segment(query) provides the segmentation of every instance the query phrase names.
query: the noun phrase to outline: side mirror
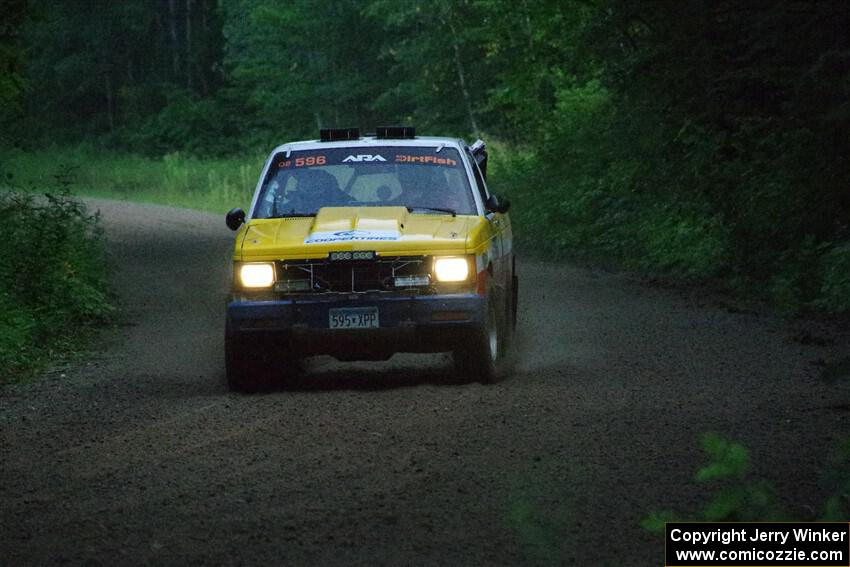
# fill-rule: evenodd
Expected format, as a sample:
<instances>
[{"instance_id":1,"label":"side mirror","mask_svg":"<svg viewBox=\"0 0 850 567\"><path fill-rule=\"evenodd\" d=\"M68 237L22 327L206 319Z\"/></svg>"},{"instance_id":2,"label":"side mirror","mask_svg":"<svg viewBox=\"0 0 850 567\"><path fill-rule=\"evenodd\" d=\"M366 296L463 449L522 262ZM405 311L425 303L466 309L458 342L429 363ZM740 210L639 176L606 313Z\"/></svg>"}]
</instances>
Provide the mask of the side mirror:
<instances>
[{"instance_id":1,"label":"side mirror","mask_svg":"<svg viewBox=\"0 0 850 567\"><path fill-rule=\"evenodd\" d=\"M240 208L232 208L226 215L226 223L229 229L236 231L245 221L246 216L244 211Z\"/></svg>"},{"instance_id":2,"label":"side mirror","mask_svg":"<svg viewBox=\"0 0 850 567\"><path fill-rule=\"evenodd\" d=\"M487 212L504 213L508 212L510 208L510 201L506 199L500 199L497 195L491 194L486 201L485 206Z\"/></svg>"}]
</instances>

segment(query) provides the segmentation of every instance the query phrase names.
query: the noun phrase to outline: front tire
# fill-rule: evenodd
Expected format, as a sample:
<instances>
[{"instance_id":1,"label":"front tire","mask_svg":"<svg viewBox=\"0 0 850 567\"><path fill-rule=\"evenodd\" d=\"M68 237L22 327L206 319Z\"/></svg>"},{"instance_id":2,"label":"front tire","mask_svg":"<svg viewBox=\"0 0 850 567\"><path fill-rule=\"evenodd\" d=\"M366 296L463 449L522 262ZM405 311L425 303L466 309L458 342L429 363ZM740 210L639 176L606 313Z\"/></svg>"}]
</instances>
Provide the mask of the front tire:
<instances>
[{"instance_id":1,"label":"front tire","mask_svg":"<svg viewBox=\"0 0 850 567\"><path fill-rule=\"evenodd\" d=\"M293 373L293 369L288 367L294 363L290 358L288 345L279 343L269 336L240 333L232 328L229 319L226 324L225 337L225 366L228 385L232 392L253 393L270 389L279 379L277 370L284 369L287 375Z\"/></svg>"},{"instance_id":2,"label":"front tire","mask_svg":"<svg viewBox=\"0 0 850 567\"><path fill-rule=\"evenodd\" d=\"M510 310L512 331L516 331L517 321L518 316L519 282L518 276L514 273L511 278L512 285L511 294L511 308Z\"/></svg>"},{"instance_id":3,"label":"front tire","mask_svg":"<svg viewBox=\"0 0 850 567\"><path fill-rule=\"evenodd\" d=\"M464 348L454 349L453 356L456 370L458 374L486 384L494 383L498 377L498 364L503 355L502 350L504 341L502 335L502 329L499 323L496 311L491 300L488 305L483 326L473 331L471 339Z\"/></svg>"},{"instance_id":4,"label":"front tire","mask_svg":"<svg viewBox=\"0 0 850 567\"><path fill-rule=\"evenodd\" d=\"M253 351L253 345L249 344L245 336L232 331L229 320L226 325L225 338L225 368L228 385L230 390L235 392L252 393L259 391L266 383L262 378L262 374L257 366Z\"/></svg>"}]
</instances>

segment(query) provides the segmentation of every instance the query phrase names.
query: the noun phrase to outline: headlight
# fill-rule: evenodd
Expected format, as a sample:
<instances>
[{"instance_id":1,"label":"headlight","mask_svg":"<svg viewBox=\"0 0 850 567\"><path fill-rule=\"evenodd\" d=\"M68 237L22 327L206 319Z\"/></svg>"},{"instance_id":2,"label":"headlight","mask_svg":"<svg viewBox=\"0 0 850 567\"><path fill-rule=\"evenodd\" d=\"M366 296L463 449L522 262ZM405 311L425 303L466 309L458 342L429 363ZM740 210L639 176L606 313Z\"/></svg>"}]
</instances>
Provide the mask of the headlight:
<instances>
[{"instance_id":1,"label":"headlight","mask_svg":"<svg viewBox=\"0 0 850 567\"><path fill-rule=\"evenodd\" d=\"M239 272L239 276L243 287L248 288L268 288L274 283L274 268L273 264L267 263L251 263L241 265Z\"/></svg>"},{"instance_id":2,"label":"headlight","mask_svg":"<svg viewBox=\"0 0 850 567\"><path fill-rule=\"evenodd\" d=\"M449 258L436 258L434 265L434 271L437 281L444 282L458 282L467 281L469 277L469 263L467 259L462 257L453 257Z\"/></svg>"}]
</instances>

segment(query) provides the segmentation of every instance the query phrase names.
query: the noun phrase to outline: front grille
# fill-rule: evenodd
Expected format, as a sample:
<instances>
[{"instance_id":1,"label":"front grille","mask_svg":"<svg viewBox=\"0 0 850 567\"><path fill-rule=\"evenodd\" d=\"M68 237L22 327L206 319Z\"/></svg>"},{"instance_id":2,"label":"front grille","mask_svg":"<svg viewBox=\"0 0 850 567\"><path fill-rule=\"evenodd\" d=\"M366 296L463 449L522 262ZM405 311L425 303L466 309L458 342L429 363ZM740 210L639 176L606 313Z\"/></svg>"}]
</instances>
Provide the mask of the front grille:
<instances>
[{"instance_id":1,"label":"front grille","mask_svg":"<svg viewBox=\"0 0 850 567\"><path fill-rule=\"evenodd\" d=\"M281 261L277 263L277 276L276 291L287 293L342 293L380 291L390 291L394 289L394 278L401 276L426 276L430 274L431 263L429 257L421 256L406 256L402 257L381 257L365 262L331 262L325 259L294 261Z\"/></svg>"}]
</instances>

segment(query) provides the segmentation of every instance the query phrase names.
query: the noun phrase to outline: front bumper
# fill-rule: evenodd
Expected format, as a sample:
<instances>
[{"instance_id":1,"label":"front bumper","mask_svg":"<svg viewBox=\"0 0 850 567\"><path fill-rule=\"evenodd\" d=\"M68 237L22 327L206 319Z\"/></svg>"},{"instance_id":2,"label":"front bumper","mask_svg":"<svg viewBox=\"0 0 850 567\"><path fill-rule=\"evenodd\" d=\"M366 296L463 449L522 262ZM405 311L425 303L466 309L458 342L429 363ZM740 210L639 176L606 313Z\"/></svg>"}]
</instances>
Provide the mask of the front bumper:
<instances>
[{"instance_id":1,"label":"front bumper","mask_svg":"<svg viewBox=\"0 0 850 567\"><path fill-rule=\"evenodd\" d=\"M439 352L452 350L468 335L470 330L482 326L485 315L485 298L477 294L404 295L383 293L360 294L323 294L282 299L256 300L231 297L227 304L228 328L234 333L244 333L274 335L289 342L295 353L300 355L329 354L347 359L377 359L386 358L396 352ZM330 308L378 307L380 328L360 329L329 329Z\"/></svg>"}]
</instances>

